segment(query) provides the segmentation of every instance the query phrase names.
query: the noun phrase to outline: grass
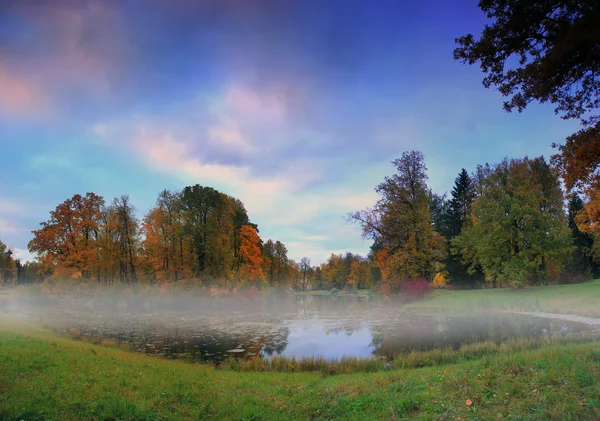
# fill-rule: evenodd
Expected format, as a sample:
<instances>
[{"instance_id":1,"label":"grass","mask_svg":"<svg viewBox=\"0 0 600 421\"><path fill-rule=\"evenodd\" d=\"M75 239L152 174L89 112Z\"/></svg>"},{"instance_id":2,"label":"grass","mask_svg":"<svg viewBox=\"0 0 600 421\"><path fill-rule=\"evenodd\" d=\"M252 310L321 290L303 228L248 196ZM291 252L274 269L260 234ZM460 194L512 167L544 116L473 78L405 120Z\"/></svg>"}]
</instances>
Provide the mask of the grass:
<instances>
[{"instance_id":1,"label":"grass","mask_svg":"<svg viewBox=\"0 0 600 421\"><path fill-rule=\"evenodd\" d=\"M427 299L409 304L404 308L409 311L446 312L472 310L498 310L531 311L577 314L583 316L600 317L600 280L595 280L590 282L573 285L559 285L524 288L520 289L504 288L461 291L437 290Z\"/></svg>"},{"instance_id":2,"label":"grass","mask_svg":"<svg viewBox=\"0 0 600 421\"><path fill-rule=\"evenodd\" d=\"M26 327L16 328L4 324L0 329L0 420L197 420L201 419L242 420L336 419L353 420L385 419L390 420L489 420L508 419L531 420L595 420L600 418L600 343L569 344L515 352L502 352L490 355L482 348L478 359L440 366L331 376L318 373L253 373L218 370L210 367L160 359L57 337L50 333ZM466 406L467 398L473 403Z\"/></svg>"}]
</instances>

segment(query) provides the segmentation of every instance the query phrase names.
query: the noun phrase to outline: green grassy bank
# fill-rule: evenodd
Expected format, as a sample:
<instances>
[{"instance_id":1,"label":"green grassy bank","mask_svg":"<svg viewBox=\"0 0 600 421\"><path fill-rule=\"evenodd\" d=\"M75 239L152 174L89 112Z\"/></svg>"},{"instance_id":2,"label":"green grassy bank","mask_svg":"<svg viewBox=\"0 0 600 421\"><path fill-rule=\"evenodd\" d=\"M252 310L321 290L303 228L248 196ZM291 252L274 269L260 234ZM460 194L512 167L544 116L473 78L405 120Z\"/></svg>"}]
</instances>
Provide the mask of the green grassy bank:
<instances>
[{"instance_id":1,"label":"green grassy bank","mask_svg":"<svg viewBox=\"0 0 600 421\"><path fill-rule=\"evenodd\" d=\"M431 296L424 300L412 303L404 307L409 311L429 311L434 312L464 310L498 310L537 311L559 313L569 313L593 317L600 317L600 279L585 283L572 285L558 285L523 288L519 289L509 288L485 289L461 291L439 290L434 291Z\"/></svg>"},{"instance_id":2,"label":"green grassy bank","mask_svg":"<svg viewBox=\"0 0 600 421\"><path fill-rule=\"evenodd\" d=\"M416 369L397 369L386 371L331 376L318 373L297 373L239 372L160 359L58 337L41 330L0 322L0 420L192 420L202 419L245 420L337 419L392 420L410 419L425 420L596 420L600 418L600 343L569 344L515 352L498 353L463 362Z\"/></svg>"}]
</instances>

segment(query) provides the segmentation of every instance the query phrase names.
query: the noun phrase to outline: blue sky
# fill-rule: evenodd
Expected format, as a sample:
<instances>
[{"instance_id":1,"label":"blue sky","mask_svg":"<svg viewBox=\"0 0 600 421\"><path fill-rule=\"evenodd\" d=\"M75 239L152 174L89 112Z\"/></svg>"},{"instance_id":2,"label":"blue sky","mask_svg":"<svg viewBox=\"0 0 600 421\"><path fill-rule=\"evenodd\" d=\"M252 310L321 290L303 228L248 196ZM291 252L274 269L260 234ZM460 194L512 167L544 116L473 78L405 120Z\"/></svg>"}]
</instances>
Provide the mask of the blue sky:
<instances>
[{"instance_id":1,"label":"blue sky","mask_svg":"<svg viewBox=\"0 0 600 421\"><path fill-rule=\"evenodd\" d=\"M93 191L107 199L128 192L141 219L163 188L178 189L194 184L209 185L243 200L262 237L283 240L292 258L310 257L315 264L324 261L331 252L368 252L369 244L361 239L359 227L346 223L345 214L371 205L378 199L372 188L393 170L390 162L408 149L419 149L425 154L431 188L440 194L450 189L460 168L474 169L478 163L497 162L505 156L551 156L553 142L560 142L577 127L557 118L549 105L534 105L521 115L503 112L501 94L482 87L480 69L453 61L454 38L470 32L478 34L486 21L475 1L315 0L107 0L23 1L0 5L0 240L14 247L20 257L29 258L26 248L32 232L56 205L75 194Z\"/></svg>"}]
</instances>

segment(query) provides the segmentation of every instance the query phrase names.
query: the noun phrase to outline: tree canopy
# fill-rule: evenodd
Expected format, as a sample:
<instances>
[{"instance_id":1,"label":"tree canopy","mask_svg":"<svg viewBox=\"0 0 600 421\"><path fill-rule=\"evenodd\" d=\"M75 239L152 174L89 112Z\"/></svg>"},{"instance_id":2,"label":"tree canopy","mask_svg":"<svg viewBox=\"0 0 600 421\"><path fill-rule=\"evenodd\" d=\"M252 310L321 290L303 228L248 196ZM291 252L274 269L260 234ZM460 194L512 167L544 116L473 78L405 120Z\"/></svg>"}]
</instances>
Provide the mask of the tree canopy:
<instances>
[{"instance_id":1,"label":"tree canopy","mask_svg":"<svg viewBox=\"0 0 600 421\"><path fill-rule=\"evenodd\" d=\"M543 158L543 157L532 159L506 159L494 167L492 172L482 181L482 194L474 201L472 209L472 223L463 230L452 242L455 249L459 251L472 270L481 265L487 279L493 282L499 281L518 286L544 281L559 274L571 250L571 240L563 207L563 197L557 173Z\"/></svg>"},{"instance_id":2,"label":"tree canopy","mask_svg":"<svg viewBox=\"0 0 600 421\"><path fill-rule=\"evenodd\" d=\"M471 65L478 62L484 75L483 83L486 88L495 87L508 99L503 103L506 111L516 109L521 113L532 101L555 104L555 112L565 119L579 119L584 128L567 138L564 145L554 144L560 152L552 158L559 169L569 191L575 190L585 194L589 201L579 220L580 228L584 231L599 233L597 228L600 222L600 175L597 168L600 163L600 66L600 2L593 0L572 1L568 0L541 1L537 0L480 0L479 6L493 22L485 26L479 38L469 34L455 40L459 45L454 52L455 59Z\"/></svg>"},{"instance_id":3,"label":"tree canopy","mask_svg":"<svg viewBox=\"0 0 600 421\"><path fill-rule=\"evenodd\" d=\"M401 157L391 162L397 170L394 175L386 177L374 190L381 196L374 208L352 213L349 218L360 223L363 229L363 236L374 241L373 249L378 255L377 259L383 278L390 282L396 282L421 276L431 279L442 268L441 263L445 257L445 241L433 228L429 205L430 201L425 163L423 153L416 151L403 152Z\"/></svg>"}]
</instances>

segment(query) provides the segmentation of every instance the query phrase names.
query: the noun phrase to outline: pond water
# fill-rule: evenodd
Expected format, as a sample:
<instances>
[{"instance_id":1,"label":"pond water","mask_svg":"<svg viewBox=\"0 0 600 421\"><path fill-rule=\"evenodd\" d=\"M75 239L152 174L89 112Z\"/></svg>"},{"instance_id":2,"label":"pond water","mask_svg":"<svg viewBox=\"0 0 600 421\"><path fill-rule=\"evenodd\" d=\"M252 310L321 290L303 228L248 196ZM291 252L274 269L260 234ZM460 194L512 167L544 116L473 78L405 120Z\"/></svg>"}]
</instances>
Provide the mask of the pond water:
<instances>
[{"instance_id":1,"label":"pond water","mask_svg":"<svg viewBox=\"0 0 600 421\"><path fill-rule=\"evenodd\" d=\"M583 324L539 317L501 313L469 315L417 315L404 312L399 305L386 304L374 299L342 296L297 296L279 299L277 304L260 306L254 311L244 310L223 312L165 311L158 313L103 313L65 314L53 324L59 329L98 342L107 339L131 346L135 351L175 358L182 358L219 363L230 356L245 357L260 355L267 358L277 355L292 357L319 357L331 359L346 357L379 357L390 358L399 353L450 346L455 348L467 343L484 340L501 341L511 338L561 334L570 335L588 331L589 327Z\"/></svg>"}]
</instances>

